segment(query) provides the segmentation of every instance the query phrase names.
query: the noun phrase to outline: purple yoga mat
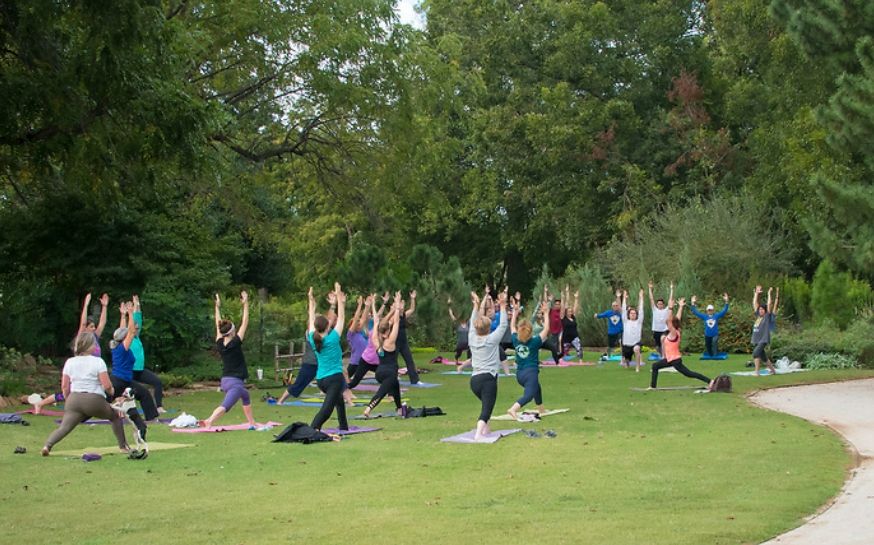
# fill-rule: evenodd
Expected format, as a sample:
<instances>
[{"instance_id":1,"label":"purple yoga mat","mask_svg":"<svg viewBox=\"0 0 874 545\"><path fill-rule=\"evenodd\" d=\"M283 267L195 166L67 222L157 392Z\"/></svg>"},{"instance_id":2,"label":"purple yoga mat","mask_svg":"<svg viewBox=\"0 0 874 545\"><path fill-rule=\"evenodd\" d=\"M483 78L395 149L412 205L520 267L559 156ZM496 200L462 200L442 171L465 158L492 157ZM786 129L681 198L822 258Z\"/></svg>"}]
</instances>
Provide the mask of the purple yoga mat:
<instances>
[{"instance_id":1,"label":"purple yoga mat","mask_svg":"<svg viewBox=\"0 0 874 545\"><path fill-rule=\"evenodd\" d=\"M496 430L492 431L489 435L482 438L478 441L474 439L476 430L474 430L453 436L441 439L441 442L445 442L471 444L478 444L483 443L488 444L497 442L501 437L523 431L517 428L518 429Z\"/></svg>"},{"instance_id":2,"label":"purple yoga mat","mask_svg":"<svg viewBox=\"0 0 874 545\"><path fill-rule=\"evenodd\" d=\"M322 429L323 432L328 434L345 435L349 435L361 433L373 432L381 430L383 428L372 427L368 427L350 426L348 430L341 430L337 428L332 428Z\"/></svg>"},{"instance_id":3,"label":"purple yoga mat","mask_svg":"<svg viewBox=\"0 0 874 545\"><path fill-rule=\"evenodd\" d=\"M379 389L379 385L369 384L358 384L352 391L360 391L375 392ZM407 392L407 388L401 388L401 393Z\"/></svg>"},{"instance_id":4,"label":"purple yoga mat","mask_svg":"<svg viewBox=\"0 0 874 545\"><path fill-rule=\"evenodd\" d=\"M39 415L35 416L63 416L65 412L49 409L42 409ZM29 409L27 410L17 411L16 414L34 414L34 409Z\"/></svg>"},{"instance_id":5,"label":"purple yoga mat","mask_svg":"<svg viewBox=\"0 0 874 545\"><path fill-rule=\"evenodd\" d=\"M206 427L188 428L172 428L172 432L185 433L196 433L215 432L249 430L249 425L245 423L242 424ZM281 423L272 421L260 425L263 426L275 427L283 425Z\"/></svg>"},{"instance_id":6,"label":"purple yoga mat","mask_svg":"<svg viewBox=\"0 0 874 545\"><path fill-rule=\"evenodd\" d=\"M90 419L80 424L95 425L101 425L110 424L110 421L105 419ZM159 423L166 424L170 423L173 419L166 418L157 419ZM60 419L56 419L55 422L59 424L63 421Z\"/></svg>"}]
</instances>

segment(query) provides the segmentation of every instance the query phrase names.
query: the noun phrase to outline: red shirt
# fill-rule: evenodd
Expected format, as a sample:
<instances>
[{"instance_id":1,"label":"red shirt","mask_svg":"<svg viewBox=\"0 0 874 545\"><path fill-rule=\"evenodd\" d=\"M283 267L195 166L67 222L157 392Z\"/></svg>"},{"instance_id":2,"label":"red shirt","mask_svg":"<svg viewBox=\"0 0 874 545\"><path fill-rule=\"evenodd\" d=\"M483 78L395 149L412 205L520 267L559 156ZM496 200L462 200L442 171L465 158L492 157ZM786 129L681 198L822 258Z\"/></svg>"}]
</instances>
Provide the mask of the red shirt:
<instances>
[{"instance_id":1,"label":"red shirt","mask_svg":"<svg viewBox=\"0 0 874 545\"><path fill-rule=\"evenodd\" d=\"M562 326L561 313L560 309L552 308L549 315L550 323L549 331L551 335L559 335L562 331Z\"/></svg>"}]
</instances>

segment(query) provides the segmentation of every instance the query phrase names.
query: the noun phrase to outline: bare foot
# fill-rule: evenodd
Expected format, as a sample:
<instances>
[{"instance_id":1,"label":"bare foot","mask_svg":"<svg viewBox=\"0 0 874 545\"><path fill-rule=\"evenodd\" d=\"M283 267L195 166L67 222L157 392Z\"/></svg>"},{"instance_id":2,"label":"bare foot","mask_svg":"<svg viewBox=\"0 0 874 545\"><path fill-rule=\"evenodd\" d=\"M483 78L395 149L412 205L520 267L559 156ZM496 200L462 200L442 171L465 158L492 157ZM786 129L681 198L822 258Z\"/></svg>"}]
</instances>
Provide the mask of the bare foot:
<instances>
[{"instance_id":1,"label":"bare foot","mask_svg":"<svg viewBox=\"0 0 874 545\"><path fill-rule=\"evenodd\" d=\"M35 415L39 415L41 412L41 408L38 404L34 404L33 407L33 414Z\"/></svg>"},{"instance_id":2,"label":"bare foot","mask_svg":"<svg viewBox=\"0 0 874 545\"><path fill-rule=\"evenodd\" d=\"M208 420L201 420L197 422L200 427L208 428L212 426L212 423Z\"/></svg>"},{"instance_id":3,"label":"bare foot","mask_svg":"<svg viewBox=\"0 0 874 545\"><path fill-rule=\"evenodd\" d=\"M516 411L512 410L512 408L507 411L508 416L509 414L513 420L517 420L518 419L518 415Z\"/></svg>"},{"instance_id":4,"label":"bare foot","mask_svg":"<svg viewBox=\"0 0 874 545\"><path fill-rule=\"evenodd\" d=\"M49 456L50 450L50 448L46 446L44 446L41 450L41 454L44 458L45 457Z\"/></svg>"},{"instance_id":5,"label":"bare foot","mask_svg":"<svg viewBox=\"0 0 874 545\"><path fill-rule=\"evenodd\" d=\"M364 410L363 415L365 419L369 419L370 417L371 412L371 408L369 407L368 407Z\"/></svg>"}]
</instances>

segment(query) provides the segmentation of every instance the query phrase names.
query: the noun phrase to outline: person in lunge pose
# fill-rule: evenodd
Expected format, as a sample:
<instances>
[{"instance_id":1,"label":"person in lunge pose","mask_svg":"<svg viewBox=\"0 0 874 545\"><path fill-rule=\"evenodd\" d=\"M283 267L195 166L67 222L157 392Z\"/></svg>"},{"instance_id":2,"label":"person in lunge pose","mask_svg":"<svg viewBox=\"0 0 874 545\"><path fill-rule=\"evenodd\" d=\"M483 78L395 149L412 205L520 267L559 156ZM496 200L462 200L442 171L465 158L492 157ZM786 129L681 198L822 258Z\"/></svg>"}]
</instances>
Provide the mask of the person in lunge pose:
<instances>
[{"instance_id":1,"label":"person in lunge pose","mask_svg":"<svg viewBox=\"0 0 874 545\"><path fill-rule=\"evenodd\" d=\"M622 301L622 315L624 319L624 324L622 334L622 364L630 366L632 359L635 361L636 372L640 372L640 368L642 364L641 345L642 328L644 320L644 312L643 308L644 300L644 291L640 288L638 304L637 308L629 308L627 305L628 292L623 290Z\"/></svg>"},{"instance_id":2,"label":"person in lunge pose","mask_svg":"<svg viewBox=\"0 0 874 545\"><path fill-rule=\"evenodd\" d=\"M110 380L115 394L121 396L129 387L132 391L135 399L139 400L147 419L156 418L157 414L151 394L141 385L134 383L133 378L133 367L135 358L130 348L136 333L136 324L133 318L133 306L131 302L121 304L120 308L122 315L119 328L115 330L110 346L112 353L112 366ZM146 440L147 426L134 405L130 408L124 411L134 424L138 431L141 442Z\"/></svg>"},{"instance_id":3,"label":"person in lunge pose","mask_svg":"<svg viewBox=\"0 0 874 545\"><path fill-rule=\"evenodd\" d=\"M221 380L221 389L225 394L224 400L213 412L209 418L201 422L202 427L210 427L220 417L231 409L237 401L241 401L243 412L251 429L255 429L257 425L253 416L250 396L245 386L245 381L248 377L248 371L242 347L249 323L249 300L247 291L241 292L242 316L239 329L235 328L233 322L221 318L221 303L219 295L215 295L214 315L216 330L216 347L222 359L223 369Z\"/></svg>"},{"instance_id":4,"label":"person in lunge pose","mask_svg":"<svg viewBox=\"0 0 874 545\"><path fill-rule=\"evenodd\" d=\"M42 456L48 456L52 448L75 428L80 423L92 417L109 420L120 450L125 452L129 451L123 428L122 417L108 404L107 397L112 398L115 394L104 360L93 354L95 339L93 332L78 333L73 345L74 357L69 358L65 363L62 373L61 389L65 399L65 409L63 419L59 427L51 433L41 451Z\"/></svg>"},{"instance_id":5,"label":"person in lunge pose","mask_svg":"<svg viewBox=\"0 0 874 545\"><path fill-rule=\"evenodd\" d=\"M361 356L354 376L351 377L347 387L351 390L356 387L364 377L368 371L376 373L380 360L377 352L378 344L373 334L378 328L385 306L385 300L378 311L375 306L376 294L372 294L366 299L366 304L370 307L373 323L369 329L368 338L368 342Z\"/></svg>"},{"instance_id":6,"label":"person in lunge pose","mask_svg":"<svg viewBox=\"0 0 874 545\"><path fill-rule=\"evenodd\" d=\"M379 357L379 363L376 373L376 378L380 385L377 391L364 411L364 416L369 417L372 411L386 395L391 395L393 399L399 416L403 416L400 387L398 379L397 342L400 320L400 316L403 312L403 305L400 292L397 292L391 309L387 318L381 321L371 334L372 341L377 347L377 353Z\"/></svg>"},{"instance_id":7,"label":"person in lunge pose","mask_svg":"<svg viewBox=\"0 0 874 545\"><path fill-rule=\"evenodd\" d=\"M751 341L754 347L752 355L755 369L755 375L759 375L762 361L773 375L777 373L767 353L767 349L772 331L774 329L779 302L779 287L776 293L776 299L772 302L772 296L773 288L769 288L767 294L767 304L762 306L759 302L759 297L762 291L762 286L758 285L755 289L752 303L755 320L753 326Z\"/></svg>"},{"instance_id":8,"label":"person in lunge pose","mask_svg":"<svg viewBox=\"0 0 874 545\"><path fill-rule=\"evenodd\" d=\"M476 292L471 292L471 298L473 306L470 319L469 345L472 353L472 375L470 383L471 390L481 402L481 411L478 418L475 436L476 441L490 433L489 422L496 402L498 381L497 374L500 366L499 345L507 326L507 317L506 313L507 295L505 290L499 295L498 302L501 313L499 325L495 331L490 332L490 320L485 314L485 301L481 301Z\"/></svg>"},{"instance_id":9,"label":"person in lunge pose","mask_svg":"<svg viewBox=\"0 0 874 545\"><path fill-rule=\"evenodd\" d=\"M685 376L703 381L709 386L711 382L709 378L699 373L690 370L683 363L680 349L681 335L681 322L683 309L685 305L685 298L679 298L679 308L675 317L673 314L674 300L670 299L668 305L669 312L667 317L668 333L663 339L663 347L664 357L653 365L652 369L650 390L657 389L658 374L659 370L669 367L673 367L679 372Z\"/></svg>"},{"instance_id":10,"label":"person in lunge pose","mask_svg":"<svg viewBox=\"0 0 874 545\"><path fill-rule=\"evenodd\" d=\"M666 306L664 298L654 299L653 292L653 282L649 281L648 285L652 316L652 323L651 328L656 349L660 357L663 357L662 346L662 338L668 332L667 317L670 311ZM674 285L671 281L670 288L669 300L673 300L673 293Z\"/></svg>"},{"instance_id":11,"label":"person in lunge pose","mask_svg":"<svg viewBox=\"0 0 874 545\"><path fill-rule=\"evenodd\" d=\"M400 317L399 332L397 340L397 350L404 359L411 385L416 385L419 381L419 375L412 354L407 336L407 321L415 313L416 307L416 299L417 295L414 289L410 294L410 308L405 311Z\"/></svg>"},{"instance_id":12,"label":"person in lunge pose","mask_svg":"<svg viewBox=\"0 0 874 545\"><path fill-rule=\"evenodd\" d=\"M544 298L540 304L544 317L544 326L538 336L534 336L531 322L524 319L517 329L517 320L521 310L517 308L513 312L510 326L513 344L516 355L516 375L517 381L523 388L523 395L506 411L512 418L516 419L521 408L531 401L535 401L538 410L541 414L545 412L542 396L542 390L539 380L539 350L549 335L549 320L551 319L549 309L549 302Z\"/></svg>"},{"instance_id":13,"label":"person in lunge pose","mask_svg":"<svg viewBox=\"0 0 874 545\"><path fill-rule=\"evenodd\" d=\"M691 312L705 324L705 355L715 358L718 354L719 320L725 316L729 309L729 297L727 293L723 293L724 306L719 312L715 312L715 308L712 304L708 304L706 308L706 314L700 312L696 306L697 298L694 294L691 299Z\"/></svg>"},{"instance_id":14,"label":"person in lunge pose","mask_svg":"<svg viewBox=\"0 0 874 545\"><path fill-rule=\"evenodd\" d=\"M150 370L145 368L145 358L144 349L140 337L142 332L143 322L143 318L139 296L135 294L132 297L134 308L133 318L136 325L136 335L131 345L131 350L135 357L133 372L134 381L146 385L152 386L154 393L153 399L157 409L157 413L162 414L166 412L163 407L163 385L159 376Z\"/></svg>"},{"instance_id":15,"label":"person in lunge pose","mask_svg":"<svg viewBox=\"0 0 874 545\"><path fill-rule=\"evenodd\" d=\"M465 367L470 365L471 353L468 343L469 325L467 321L461 317L456 317L451 307L452 301L449 297L447 301L449 313L452 323L456 325L456 330L457 340L454 359L456 363L456 371L460 373ZM467 355L467 359L463 361L459 359L465 351Z\"/></svg>"},{"instance_id":16,"label":"person in lunge pose","mask_svg":"<svg viewBox=\"0 0 874 545\"><path fill-rule=\"evenodd\" d=\"M325 394L323 404L311 423L312 428L320 430L336 409L340 430L348 430L348 425L343 397L348 381L348 377L343 366L340 339L344 328L346 295L342 291L339 283L334 283L334 290L329 296L329 302L337 307L335 325L331 329L329 319L323 315L316 315L316 304L311 287L308 293L308 327L307 340L312 344L318 363L316 379L320 390Z\"/></svg>"},{"instance_id":17,"label":"person in lunge pose","mask_svg":"<svg viewBox=\"0 0 874 545\"><path fill-rule=\"evenodd\" d=\"M573 306L566 306L562 315L562 351L564 355L568 355L571 348L575 349L581 362L583 358L583 354L577 326L576 315L579 310L579 291L576 291L573 296ZM563 300L569 302L569 287L566 285Z\"/></svg>"},{"instance_id":18,"label":"person in lunge pose","mask_svg":"<svg viewBox=\"0 0 874 545\"><path fill-rule=\"evenodd\" d=\"M623 328L621 306L620 299L621 291L617 290L615 294L616 298L613 302L610 309L598 314L593 315L597 319L608 319L608 345L606 353L601 358L605 360L610 358L613 348L620 345Z\"/></svg>"}]
</instances>

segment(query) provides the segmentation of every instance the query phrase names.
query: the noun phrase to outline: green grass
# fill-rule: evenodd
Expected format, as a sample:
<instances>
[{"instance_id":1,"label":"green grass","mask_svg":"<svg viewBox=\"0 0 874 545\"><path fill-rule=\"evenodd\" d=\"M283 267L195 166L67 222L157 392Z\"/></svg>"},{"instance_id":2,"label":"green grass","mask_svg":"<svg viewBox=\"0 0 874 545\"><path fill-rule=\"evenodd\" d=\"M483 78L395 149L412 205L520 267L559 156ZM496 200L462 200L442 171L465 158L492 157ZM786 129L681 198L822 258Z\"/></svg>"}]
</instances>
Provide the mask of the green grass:
<instances>
[{"instance_id":1,"label":"green grass","mask_svg":"<svg viewBox=\"0 0 874 545\"><path fill-rule=\"evenodd\" d=\"M637 375L614 364L593 368L544 369L540 375L548 408L570 407L572 411L525 427L556 430L558 438L529 439L517 433L492 445L441 444L439 438L472 429L480 405L468 389L468 377L439 375L448 366L423 366L436 371L423 377L444 387L410 391L414 405L441 406L448 416L421 419L376 421L385 429L328 445L272 444L270 431L187 435L152 425L150 440L195 443L195 448L156 452L142 463L111 455L94 464L58 456L42 459L37 452L54 425L53 419L30 417L31 427L0 427L0 510L5 514L4 542L19 544L103 544L184 543L188 544L341 543L544 544L549 543L642 544L718 544L757 543L797 525L839 490L851 461L838 436L804 421L750 406L743 394L759 387L871 376L871 371L819 371L776 377L733 377L737 394L701 395L688 391L634 393L629 387L648 385L648 372ZM214 391L170 397L164 405L205 417L222 396ZM55 449L114 444L107 426L79 427ZM254 401L257 420L309 421L317 409L270 406ZM689 366L706 374L741 369L746 358L734 356L727 362L686 361ZM513 378L500 378L497 413L505 410L522 391ZM685 377L670 373L660 377L660 386L693 384ZM238 407L223 422L244 421ZM28 455L12 455L15 445L27 446ZM511 422L494 422L494 428L513 427ZM427 362L432 354L419 354L417 360Z\"/></svg>"}]
</instances>

